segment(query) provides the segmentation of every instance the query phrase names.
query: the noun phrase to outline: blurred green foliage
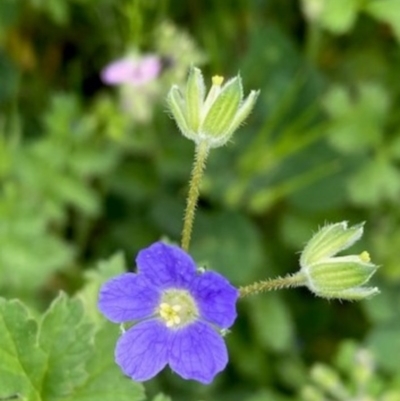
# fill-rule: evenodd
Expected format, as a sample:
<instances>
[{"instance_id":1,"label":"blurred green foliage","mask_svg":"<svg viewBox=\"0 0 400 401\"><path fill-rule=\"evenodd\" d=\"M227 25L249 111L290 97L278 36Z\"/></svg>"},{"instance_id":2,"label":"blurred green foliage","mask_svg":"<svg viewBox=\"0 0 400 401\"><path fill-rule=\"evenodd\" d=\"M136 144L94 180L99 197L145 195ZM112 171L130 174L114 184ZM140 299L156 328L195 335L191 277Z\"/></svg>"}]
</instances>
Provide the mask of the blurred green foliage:
<instances>
[{"instance_id":1,"label":"blurred green foliage","mask_svg":"<svg viewBox=\"0 0 400 401\"><path fill-rule=\"evenodd\" d=\"M0 288L3 298L23 301L0 301L0 398L18 393L30 400L92 400L98 390L104 400L143 400L143 388L123 378L112 359L117 329L104 322L95 309L97 291L102 281L134 265L133 259L139 249L164 236L178 242L194 147L178 131L165 111L165 97L171 83L182 84L190 64L203 65L209 78L214 74L233 75L240 71L246 90L262 89L254 114L229 145L211 153L198 210L191 253L200 264L225 274L236 286L298 270L298 252L316 229L327 221L366 222L366 235L358 250L368 249L374 262L380 265L376 280L383 294L361 304L327 302L300 290L259 295L239 302L239 317L227 339L231 363L209 388L185 381L166 371L146 386L148 400L278 401L301 400L300 391L311 381L310 366L319 363L329 364L345 339L352 338L372 353L379 368L373 372L374 382L384 383L387 393L399 390L400 312L400 208L400 112L400 2L395 0L263 0L253 1L103 0L0 0ZM147 88L109 88L100 81L100 71L106 64L130 52L159 54L165 60L162 75ZM77 348L78 360L50 340L55 336ZM369 393L373 400L389 401L377 389ZM350 364L335 368L347 375ZM93 266L101 259L107 259L94 271ZM60 289L69 294L56 297Z\"/></svg>"}]
</instances>

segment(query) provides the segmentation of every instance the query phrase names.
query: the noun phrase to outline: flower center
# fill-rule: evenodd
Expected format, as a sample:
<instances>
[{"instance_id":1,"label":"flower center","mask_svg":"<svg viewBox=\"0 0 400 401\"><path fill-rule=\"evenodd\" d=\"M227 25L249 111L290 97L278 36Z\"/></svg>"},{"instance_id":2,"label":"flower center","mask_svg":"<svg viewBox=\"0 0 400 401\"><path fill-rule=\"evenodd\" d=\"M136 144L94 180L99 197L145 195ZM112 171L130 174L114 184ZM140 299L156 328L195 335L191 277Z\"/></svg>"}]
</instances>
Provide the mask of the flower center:
<instances>
[{"instance_id":1,"label":"flower center","mask_svg":"<svg viewBox=\"0 0 400 401\"><path fill-rule=\"evenodd\" d=\"M171 289L164 292L161 298L161 301L157 310L158 314L165 323L167 327L174 327L178 328L186 325L197 319L199 315L198 309L196 304L189 292L185 290Z\"/></svg>"}]
</instances>

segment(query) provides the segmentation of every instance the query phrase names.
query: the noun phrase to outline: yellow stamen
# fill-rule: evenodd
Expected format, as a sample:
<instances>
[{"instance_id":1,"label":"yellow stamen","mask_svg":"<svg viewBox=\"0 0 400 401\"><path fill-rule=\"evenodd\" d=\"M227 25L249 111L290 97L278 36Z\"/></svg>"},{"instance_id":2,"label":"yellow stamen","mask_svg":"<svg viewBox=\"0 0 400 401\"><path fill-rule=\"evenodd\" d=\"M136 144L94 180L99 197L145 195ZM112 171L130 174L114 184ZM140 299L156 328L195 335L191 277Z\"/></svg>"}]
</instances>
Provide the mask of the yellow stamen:
<instances>
[{"instance_id":1,"label":"yellow stamen","mask_svg":"<svg viewBox=\"0 0 400 401\"><path fill-rule=\"evenodd\" d=\"M362 261L368 263L366 262L370 262L370 256L368 252L367 251L363 251L359 256L361 260Z\"/></svg>"},{"instance_id":2,"label":"yellow stamen","mask_svg":"<svg viewBox=\"0 0 400 401\"><path fill-rule=\"evenodd\" d=\"M221 86L222 82L223 84L224 78L224 77L216 75L212 77L212 84L216 86Z\"/></svg>"},{"instance_id":3,"label":"yellow stamen","mask_svg":"<svg viewBox=\"0 0 400 401\"><path fill-rule=\"evenodd\" d=\"M181 305L171 305L167 303L161 303L159 309L159 313L162 319L166 322L166 326L169 327L180 324L181 323L181 319L178 313L182 308Z\"/></svg>"},{"instance_id":4,"label":"yellow stamen","mask_svg":"<svg viewBox=\"0 0 400 401\"><path fill-rule=\"evenodd\" d=\"M176 289L171 289L164 292L155 312L165 325L165 326L173 329L183 327L198 318L199 312L196 304L194 300L186 290Z\"/></svg>"}]
</instances>

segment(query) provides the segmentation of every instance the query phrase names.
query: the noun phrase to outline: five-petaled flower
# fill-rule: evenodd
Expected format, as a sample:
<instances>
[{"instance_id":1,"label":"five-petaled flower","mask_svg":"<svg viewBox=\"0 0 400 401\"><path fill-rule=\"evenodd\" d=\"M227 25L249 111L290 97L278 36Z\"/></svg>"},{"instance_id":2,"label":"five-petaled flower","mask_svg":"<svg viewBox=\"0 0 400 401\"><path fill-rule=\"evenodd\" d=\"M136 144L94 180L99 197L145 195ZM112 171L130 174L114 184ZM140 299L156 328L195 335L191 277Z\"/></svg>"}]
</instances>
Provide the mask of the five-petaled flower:
<instances>
[{"instance_id":1,"label":"five-petaled flower","mask_svg":"<svg viewBox=\"0 0 400 401\"><path fill-rule=\"evenodd\" d=\"M137 381L144 381L153 377L167 365L185 379L193 379L205 384L210 383L216 374L225 368L228 358L226 346L220 333L221 329L229 328L236 318L236 303L239 293L222 275L211 271L200 273L191 257L179 247L158 242L139 252L136 261L139 273L126 273L116 277L104 284L100 291L99 302L99 310L112 322L119 323L134 321L134 325L123 334L117 344L115 353L116 361L126 375Z\"/></svg>"}]
</instances>

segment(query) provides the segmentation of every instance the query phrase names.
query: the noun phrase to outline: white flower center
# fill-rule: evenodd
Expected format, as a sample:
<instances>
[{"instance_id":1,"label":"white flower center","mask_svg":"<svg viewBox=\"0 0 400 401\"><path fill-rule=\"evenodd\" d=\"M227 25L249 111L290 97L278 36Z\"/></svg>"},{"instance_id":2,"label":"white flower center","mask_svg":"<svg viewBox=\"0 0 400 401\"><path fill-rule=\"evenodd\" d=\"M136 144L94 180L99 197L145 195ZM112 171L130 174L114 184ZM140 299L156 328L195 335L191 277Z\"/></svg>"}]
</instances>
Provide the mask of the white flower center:
<instances>
[{"instance_id":1,"label":"white flower center","mask_svg":"<svg viewBox=\"0 0 400 401\"><path fill-rule=\"evenodd\" d=\"M171 289L165 291L162 296L160 304L157 309L157 313L165 323L167 327L176 328L182 327L197 319L199 315L198 308L193 298L188 291L179 289Z\"/></svg>"}]
</instances>

